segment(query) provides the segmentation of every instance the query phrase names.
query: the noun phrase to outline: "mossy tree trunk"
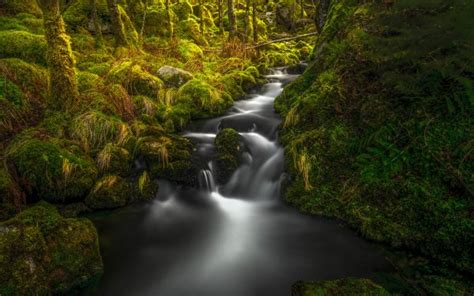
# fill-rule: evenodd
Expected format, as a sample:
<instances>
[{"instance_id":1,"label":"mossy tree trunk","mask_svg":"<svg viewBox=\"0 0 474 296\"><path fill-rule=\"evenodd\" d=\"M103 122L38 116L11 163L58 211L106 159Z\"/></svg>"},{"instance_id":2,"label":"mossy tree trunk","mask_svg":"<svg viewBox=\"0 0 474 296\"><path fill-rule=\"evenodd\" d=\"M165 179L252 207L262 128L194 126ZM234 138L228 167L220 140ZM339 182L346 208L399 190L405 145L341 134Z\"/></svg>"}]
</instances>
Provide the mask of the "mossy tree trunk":
<instances>
[{"instance_id":1,"label":"mossy tree trunk","mask_svg":"<svg viewBox=\"0 0 474 296\"><path fill-rule=\"evenodd\" d=\"M228 5L228 11L229 27L230 25L229 32L229 37L231 38L235 37L237 32L236 27L236 21L234 9L234 2L233 0L229 0L227 1Z\"/></svg>"},{"instance_id":2,"label":"mossy tree trunk","mask_svg":"<svg viewBox=\"0 0 474 296\"><path fill-rule=\"evenodd\" d=\"M223 6L222 1L224 0L218 0L218 16L219 30L222 35L224 31L223 24Z\"/></svg>"},{"instance_id":3,"label":"mossy tree trunk","mask_svg":"<svg viewBox=\"0 0 474 296\"><path fill-rule=\"evenodd\" d=\"M244 41L247 42L249 33L248 34L249 29L249 25L250 9L250 0L246 0L245 12L244 31Z\"/></svg>"},{"instance_id":4,"label":"mossy tree trunk","mask_svg":"<svg viewBox=\"0 0 474 296\"><path fill-rule=\"evenodd\" d=\"M97 8L97 0L90 0L91 10L91 16L92 22L94 27L96 40L95 40L97 49L98 48L102 48L104 47L104 43L100 22L98 17Z\"/></svg>"},{"instance_id":5,"label":"mossy tree trunk","mask_svg":"<svg viewBox=\"0 0 474 296\"><path fill-rule=\"evenodd\" d=\"M328 13L331 0L319 0L319 1L316 7L316 15L315 22L318 33L319 32L320 34L325 23L327 17L327 13Z\"/></svg>"},{"instance_id":6,"label":"mossy tree trunk","mask_svg":"<svg viewBox=\"0 0 474 296\"><path fill-rule=\"evenodd\" d=\"M201 34L204 34L204 17L203 8L204 10L203 0L199 0L198 2L199 8L200 26L200 30Z\"/></svg>"},{"instance_id":7,"label":"mossy tree trunk","mask_svg":"<svg viewBox=\"0 0 474 296\"><path fill-rule=\"evenodd\" d=\"M47 58L49 70L50 82L50 93L52 108L59 110L64 110L73 105L79 98L75 68L75 61L73 55L69 36L66 33L65 24L61 15L59 0L37 0L42 12L45 31L45 35L48 46Z\"/></svg>"},{"instance_id":8,"label":"mossy tree trunk","mask_svg":"<svg viewBox=\"0 0 474 296\"><path fill-rule=\"evenodd\" d=\"M108 7L112 25L112 29L115 39L117 48L118 47L126 47L129 45L126 37L124 25L121 19L119 10L117 4L115 0L107 0Z\"/></svg>"},{"instance_id":9,"label":"mossy tree trunk","mask_svg":"<svg viewBox=\"0 0 474 296\"><path fill-rule=\"evenodd\" d=\"M253 34L253 42L256 44L258 41L258 32L257 28L258 24L257 21L257 0L253 0L252 3L252 16Z\"/></svg>"},{"instance_id":10,"label":"mossy tree trunk","mask_svg":"<svg viewBox=\"0 0 474 296\"><path fill-rule=\"evenodd\" d=\"M174 38L174 31L171 14L170 7L170 2L171 1L167 0L165 2L165 7L167 19L168 24L169 38L172 39Z\"/></svg>"}]
</instances>

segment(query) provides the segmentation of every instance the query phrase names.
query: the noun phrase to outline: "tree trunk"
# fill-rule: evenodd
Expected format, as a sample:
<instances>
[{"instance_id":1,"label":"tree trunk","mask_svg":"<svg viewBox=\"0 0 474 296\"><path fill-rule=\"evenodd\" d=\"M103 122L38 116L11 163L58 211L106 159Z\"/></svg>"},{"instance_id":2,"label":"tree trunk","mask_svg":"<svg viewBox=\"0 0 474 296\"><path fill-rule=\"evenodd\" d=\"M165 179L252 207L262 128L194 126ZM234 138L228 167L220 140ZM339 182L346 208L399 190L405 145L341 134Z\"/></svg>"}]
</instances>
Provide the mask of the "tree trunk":
<instances>
[{"instance_id":1,"label":"tree trunk","mask_svg":"<svg viewBox=\"0 0 474 296\"><path fill-rule=\"evenodd\" d=\"M170 7L170 0L166 0L165 3L166 14L167 18L169 34L169 38L172 39L174 36L174 30L171 16Z\"/></svg>"},{"instance_id":2,"label":"tree trunk","mask_svg":"<svg viewBox=\"0 0 474 296\"><path fill-rule=\"evenodd\" d=\"M250 8L250 0L246 0L245 14L244 27L244 41L247 42L249 33L248 34L249 26Z\"/></svg>"},{"instance_id":3,"label":"tree trunk","mask_svg":"<svg viewBox=\"0 0 474 296\"><path fill-rule=\"evenodd\" d=\"M228 0L228 16L230 28L229 31L229 37L232 38L236 36L236 22L234 8L234 4L233 0Z\"/></svg>"},{"instance_id":4,"label":"tree trunk","mask_svg":"<svg viewBox=\"0 0 474 296\"><path fill-rule=\"evenodd\" d=\"M224 0L218 0L218 16L219 30L222 35L224 31L223 24L223 12L222 1Z\"/></svg>"},{"instance_id":5,"label":"tree trunk","mask_svg":"<svg viewBox=\"0 0 474 296\"><path fill-rule=\"evenodd\" d=\"M72 106L77 102L79 96L75 71L75 62L72 51L70 41L70 37L66 34L65 25L60 12L59 0L39 0L38 3L42 11L45 31L45 35L48 46L47 57L50 81L50 96L53 109L64 110Z\"/></svg>"},{"instance_id":6,"label":"tree trunk","mask_svg":"<svg viewBox=\"0 0 474 296\"><path fill-rule=\"evenodd\" d=\"M200 30L201 34L204 34L204 17L203 8L204 10L203 0L199 0L199 9L200 25Z\"/></svg>"},{"instance_id":7,"label":"tree trunk","mask_svg":"<svg viewBox=\"0 0 474 296\"><path fill-rule=\"evenodd\" d=\"M316 25L316 28L319 33L321 33L326 20L330 5L331 0L319 0L319 2L316 7L316 17L315 21Z\"/></svg>"},{"instance_id":8,"label":"tree trunk","mask_svg":"<svg viewBox=\"0 0 474 296\"><path fill-rule=\"evenodd\" d=\"M257 11L257 0L253 0L252 5L252 16L253 34L253 39L254 43L257 43L258 41L258 34Z\"/></svg>"},{"instance_id":9,"label":"tree trunk","mask_svg":"<svg viewBox=\"0 0 474 296\"><path fill-rule=\"evenodd\" d=\"M97 49L98 48L103 48L104 46L104 42L102 33L100 23L97 12L97 0L90 0L90 3L92 11L91 17L95 32L96 40L95 40Z\"/></svg>"},{"instance_id":10,"label":"tree trunk","mask_svg":"<svg viewBox=\"0 0 474 296\"><path fill-rule=\"evenodd\" d=\"M148 6L148 0L145 0L142 21L140 32L140 39L143 41L144 32L146 21Z\"/></svg>"},{"instance_id":11,"label":"tree trunk","mask_svg":"<svg viewBox=\"0 0 474 296\"><path fill-rule=\"evenodd\" d=\"M113 31L117 47L126 46L128 46L128 43L124 29L124 25L121 19L119 10L115 0L107 0L108 7L111 19L112 27L112 31Z\"/></svg>"}]
</instances>

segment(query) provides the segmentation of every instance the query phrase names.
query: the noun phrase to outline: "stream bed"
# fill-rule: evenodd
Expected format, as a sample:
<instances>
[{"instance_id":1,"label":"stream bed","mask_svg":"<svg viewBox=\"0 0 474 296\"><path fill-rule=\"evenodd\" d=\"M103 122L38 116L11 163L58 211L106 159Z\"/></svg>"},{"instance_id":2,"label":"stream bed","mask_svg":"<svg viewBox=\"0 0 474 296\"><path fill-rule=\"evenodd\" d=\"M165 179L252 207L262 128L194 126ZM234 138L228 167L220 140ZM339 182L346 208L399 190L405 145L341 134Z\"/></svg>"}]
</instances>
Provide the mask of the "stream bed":
<instances>
[{"instance_id":1,"label":"stream bed","mask_svg":"<svg viewBox=\"0 0 474 296\"><path fill-rule=\"evenodd\" d=\"M350 276L357 277L367 277L377 272L390 270L390 266L374 246L360 238L353 232L332 220L304 215L286 205L280 197L280 185L285 178L283 149L278 142L278 126L281 118L273 110L274 98L280 94L285 84L295 79L297 75L288 75L283 68L276 69L267 77L268 81L257 93L248 96L246 100L237 101L226 115L195 124L183 134L197 143L197 154L204 164L199 176L200 188L182 189L164 180L160 180L160 193L154 201L125 208L93 219L99 231L105 270L99 289L99 295L219 296L290 295L291 285L298 280L324 280ZM231 126L241 134L246 148L242 163L227 184L215 184L215 165L211 162L214 151L214 139L219 130Z\"/></svg>"}]
</instances>

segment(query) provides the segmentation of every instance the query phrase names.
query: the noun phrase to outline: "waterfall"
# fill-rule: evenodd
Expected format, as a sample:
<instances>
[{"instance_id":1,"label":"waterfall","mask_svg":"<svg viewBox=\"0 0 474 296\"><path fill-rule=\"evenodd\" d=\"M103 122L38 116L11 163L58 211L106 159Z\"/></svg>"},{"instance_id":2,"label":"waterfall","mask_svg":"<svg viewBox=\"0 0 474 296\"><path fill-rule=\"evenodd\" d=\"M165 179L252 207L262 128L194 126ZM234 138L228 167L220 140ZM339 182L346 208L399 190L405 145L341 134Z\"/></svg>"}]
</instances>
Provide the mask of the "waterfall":
<instances>
[{"instance_id":1,"label":"waterfall","mask_svg":"<svg viewBox=\"0 0 474 296\"><path fill-rule=\"evenodd\" d=\"M211 170L209 169L202 169L199 174L199 184L201 189L205 189L208 192L214 192L216 188L215 184L214 177Z\"/></svg>"}]
</instances>

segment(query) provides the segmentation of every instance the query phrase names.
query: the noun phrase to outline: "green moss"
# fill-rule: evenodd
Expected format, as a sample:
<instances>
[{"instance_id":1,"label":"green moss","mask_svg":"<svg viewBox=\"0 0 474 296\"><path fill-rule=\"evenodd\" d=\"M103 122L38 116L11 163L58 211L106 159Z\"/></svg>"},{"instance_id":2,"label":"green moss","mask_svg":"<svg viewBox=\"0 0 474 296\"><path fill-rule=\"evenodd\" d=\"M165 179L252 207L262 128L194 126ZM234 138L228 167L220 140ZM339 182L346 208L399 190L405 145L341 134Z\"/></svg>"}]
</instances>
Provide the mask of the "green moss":
<instances>
[{"instance_id":1,"label":"green moss","mask_svg":"<svg viewBox=\"0 0 474 296\"><path fill-rule=\"evenodd\" d=\"M150 7L147 13L145 28L145 35L150 36L157 35L163 37L169 37L171 32L170 31L170 24L169 24L167 12L164 6L159 6L155 5L155 6ZM171 9L171 20L175 19L176 17L173 11Z\"/></svg>"},{"instance_id":2,"label":"green moss","mask_svg":"<svg viewBox=\"0 0 474 296\"><path fill-rule=\"evenodd\" d=\"M189 1L185 0L186 1L181 1L178 3L176 3L171 7L178 18L178 19L183 20L184 20L188 19L193 12L193 8Z\"/></svg>"},{"instance_id":3,"label":"green moss","mask_svg":"<svg viewBox=\"0 0 474 296\"><path fill-rule=\"evenodd\" d=\"M177 34L184 39L189 39L193 41L195 43L202 46L207 46L208 42L205 37L200 31L200 26L198 22L193 18L190 18L186 20L181 20L177 25Z\"/></svg>"},{"instance_id":4,"label":"green moss","mask_svg":"<svg viewBox=\"0 0 474 296\"><path fill-rule=\"evenodd\" d=\"M276 108L284 117L282 140L286 148L287 166L296 181L287 188L286 199L303 211L340 218L359 230L366 237L418 252L445 266L469 273L473 270L474 262L465 247L474 241L469 199L472 194L472 157L468 153L472 136L472 104L468 102L472 92L467 72L461 74L455 65L465 64L465 69L474 69L471 46L457 46L453 44L472 44L472 33L465 30L467 24L473 21L465 12L473 8L472 4L460 1L450 9L443 9L441 2L417 1L400 1L391 10L375 4L334 0L322 33L318 38L314 55L316 59L303 76L290 85L276 101ZM441 43L437 37L447 31L454 32Z\"/></svg>"},{"instance_id":5,"label":"green moss","mask_svg":"<svg viewBox=\"0 0 474 296\"><path fill-rule=\"evenodd\" d=\"M3 58L19 58L29 62L37 63L42 65L46 65L46 55L47 45L44 36L32 34L24 31L0 31L0 56Z\"/></svg>"},{"instance_id":6,"label":"green moss","mask_svg":"<svg viewBox=\"0 0 474 296\"><path fill-rule=\"evenodd\" d=\"M122 207L126 205L131 198L132 194L132 190L131 186L128 181L118 176L112 175L108 175L98 180L94 187L89 194L85 200L85 204L90 208L95 210L110 209Z\"/></svg>"},{"instance_id":7,"label":"green moss","mask_svg":"<svg viewBox=\"0 0 474 296\"><path fill-rule=\"evenodd\" d=\"M194 111L192 115L194 117L204 117L215 114L220 114L230 107L232 100L229 96L224 93L219 92L216 88L201 80L197 79L193 79L182 86L178 91L179 101L197 107L197 109L190 109Z\"/></svg>"},{"instance_id":8,"label":"green moss","mask_svg":"<svg viewBox=\"0 0 474 296\"><path fill-rule=\"evenodd\" d=\"M369 296L389 296L391 294L370 280L366 279L356 279L349 278L332 281L310 282L298 282L292 286L292 296L323 296L327 295L348 296L352 295Z\"/></svg>"},{"instance_id":9,"label":"green moss","mask_svg":"<svg viewBox=\"0 0 474 296\"><path fill-rule=\"evenodd\" d=\"M97 174L97 170L94 164L84 155L78 154L79 149L74 149L73 153L60 146L61 140L55 139L42 140L33 138L26 137L17 140L7 149L7 161L12 164L21 179L21 187L28 195L29 200L42 199L56 203L68 203L82 199L87 193L93 185Z\"/></svg>"},{"instance_id":10,"label":"green moss","mask_svg":"<svg viewBox=\"0 0 474 296\"><path fill-rule=\"evenodd\" d=\"M240 162L240 158L243 151L243 145L241 137L237 131L231 128L227 128L220 131L217 135L215 139L215 145L217 152L217 165L218 173L217 178L220 183L224 183L230 178L232 174L238 167Z\"/></svg>"},{"instance_id":11,"label":"green moss","mask_svg":"<svg viewBox=\"0 0 474 296\"><path fill-rule=\"evenodd\" d=\"M134 193L133 197L136 199L141 200L149 200L153 199L156 195L158 191L158 184L157 180L154 180L150 178L150 174L146 171L144 171L139 177L136 182L134 186Z\"/></svg>"},{"instance_id":12,"label":"green moss","mask_svg":"<svg viewBox=\"0 0 474 296\"><path fill-rule=\"evenodd\" d=\"M141 66L132 62L125 62L111 69L107 81L117 83L119 83L125 87L130 95L142 95L152 97L156 97L160 89L163 88L163 83L160 79L144 70Z\"/></svg>"},{"instance_id":13,"label":"green moss","mask_svg":"<svg viewBox=\"0 0 474 296\"><path fill-rule=\"evenodd\" d=\"M81 286L91 279L99 276L102 272L102 264L98 246L98 238L96 230L90 221L81 219L63 219L53 207L45 203L40 203L35 206L24 211L12 219L0 224L0 249L1 253L0 262L3 267L0 273L0 291L6 295L24 295L29 294L33 291L40 295L44 294L63 293L75 287Z\"/></svg>"},{"instance_id":14,"label":"green moss","mask_svg":"<svg viewBox=\"0 0 474 296\"><path fill-rule=\"evenodd\" d=\"M41 11L38 6L36 0L26 0L22 1L12 0L6 0L2 1L2 12L7 14L8 15L14 15L12 16L22 13L27 13L32 14L37 16L41 15Z\"/></svg>"},{"instance_id":15,"label":"green moss","mask_svg":"<svg viewBox=\"0 0 474 296\"><path fill-rule=\"evenodd\" d=\"M109 143L98 153L97 158L97 164L102 173L107 174L114 174L125 177L130 175L132 166L130 153L125 149L119 146Z\"/></svg>"},{"instance_id":16,"label":"green moss","mask_svg":"<svg viewBox=\"0 0 474 296\"><path fill-rule=\"evenodd\" d=\"M176 48L176 50L178 54L181 61L186 62L193 59L202 59L203 57L203 51L199 46L194 43L187 40L180 40Z\"/></svg>"}]
</instances>

